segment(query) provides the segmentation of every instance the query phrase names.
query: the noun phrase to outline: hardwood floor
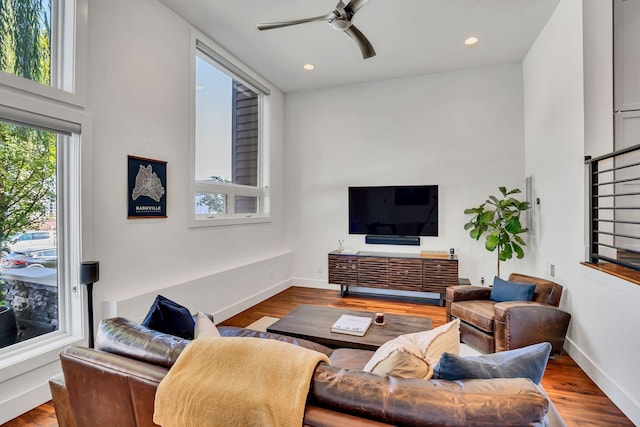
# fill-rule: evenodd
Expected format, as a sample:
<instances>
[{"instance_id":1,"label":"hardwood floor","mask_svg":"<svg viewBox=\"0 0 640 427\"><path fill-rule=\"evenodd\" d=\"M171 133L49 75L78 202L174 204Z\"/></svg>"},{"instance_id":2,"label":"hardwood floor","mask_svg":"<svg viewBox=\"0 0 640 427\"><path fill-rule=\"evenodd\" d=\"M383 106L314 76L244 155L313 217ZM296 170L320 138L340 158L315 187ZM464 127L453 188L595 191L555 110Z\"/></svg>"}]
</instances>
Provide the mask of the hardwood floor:
<instances>
[{"instance_id":1,"label":"hardwood floor","mask_svg":"<svg viewBox=\"0 0 640 427\"><path fill-rule=\"evenodd\" d=\"M575 363L567 354L563 353L549 361L542 384L568 426L595 426L599 427L610 426L630 426L634 425L600 390ZM434 327L445 324L445 308L414 301L402 301L386 298L355 296L340 297L338 291L293 287L221 323L220 325L245 326L265 316L282 317L300 304L312 304L349 309L412 315L431 317ZM57 425L52 404L49 402L5 424L6 427L38 426L56 427Z\"/></svg>"}]
</instances>

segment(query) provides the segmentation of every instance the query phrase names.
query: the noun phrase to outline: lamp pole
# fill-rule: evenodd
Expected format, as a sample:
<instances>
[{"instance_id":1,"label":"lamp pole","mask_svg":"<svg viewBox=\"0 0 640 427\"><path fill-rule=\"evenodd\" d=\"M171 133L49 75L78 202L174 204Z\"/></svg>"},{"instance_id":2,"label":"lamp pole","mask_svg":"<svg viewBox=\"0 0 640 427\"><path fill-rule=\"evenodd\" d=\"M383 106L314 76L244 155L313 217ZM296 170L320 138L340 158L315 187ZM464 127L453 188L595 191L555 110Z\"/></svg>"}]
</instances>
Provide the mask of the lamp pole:
<instances>
[{"instance_id":1,"label":"lamp pole","mask_svg":"<svg viewBox=\"0 0 640 427\"><path fill-rule=\"evenodd\" d=\"M88 322L89 333L88 340L89 349L94 347L94 334L93 297L93 284L99 280L99 262L95 261L86 261L81 263L80 268L80 283L86 286L87 292Z\"/></svg>"}]
</instances>

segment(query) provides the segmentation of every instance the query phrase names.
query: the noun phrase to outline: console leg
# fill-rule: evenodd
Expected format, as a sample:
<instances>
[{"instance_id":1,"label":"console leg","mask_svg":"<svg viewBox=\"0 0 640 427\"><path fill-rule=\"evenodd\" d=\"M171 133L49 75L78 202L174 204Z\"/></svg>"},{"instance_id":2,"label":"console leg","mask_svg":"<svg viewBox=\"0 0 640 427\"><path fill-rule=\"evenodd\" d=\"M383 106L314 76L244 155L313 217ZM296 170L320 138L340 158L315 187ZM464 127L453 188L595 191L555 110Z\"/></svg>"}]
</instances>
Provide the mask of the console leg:
<instances>
[{"instance_id":1,"label":"console leg","mask_svg":"<svg viewBox=\"0 0 640 427\"><path fill-rule=\"evenodd\" d=\"M340 287L340 293L341 297L347 296L349 292L349 287L350 286L341 284Z\"/></svg>"}]
</instances>

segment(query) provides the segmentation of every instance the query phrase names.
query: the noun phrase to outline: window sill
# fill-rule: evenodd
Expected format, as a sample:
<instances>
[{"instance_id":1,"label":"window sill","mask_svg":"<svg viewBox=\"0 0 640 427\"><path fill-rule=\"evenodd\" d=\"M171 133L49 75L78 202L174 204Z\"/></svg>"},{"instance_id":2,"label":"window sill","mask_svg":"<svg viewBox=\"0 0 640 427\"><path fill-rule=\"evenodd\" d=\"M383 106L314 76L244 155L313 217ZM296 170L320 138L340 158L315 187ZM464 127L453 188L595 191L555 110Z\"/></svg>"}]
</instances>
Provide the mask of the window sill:
<instances>
[{"instance_id":1,"label":"window sill","mask_svg":"<svg viewBox=\"0 0 640 427\"><path fill-rule=\"evenodd\" d=\"M190 226L193 227L205 227L220 226L233 225L271 222L271 218L270 215L259 215L254 215L243 217L222 217L214 218L204 217L192 219Z\"/></svg>"},{"instance_id":2,"label":"window sill","mask_svg":"<svg viewBox=\"0 0 640 427\"><path fill-rule=\"evenodd\" d=\"M30 342L26 346L10 351L3 355L0 364L0 383L58 360L60 352L66 347L70 345L86 345L86 342L81 339L81 337L66 334L58 335L54 334L53 336L39 340L37 338L29 341L38 341L34 343Z\"/></svg>"},{"instance_id":3,"label":"window sill","mask_svg":"<svg viewBox=\"0 0 640 427\"><path fill-rule=\"evenodd\" d=\"M640 271L633 270L622 266L611 263L607 263L597 264L585 262L580 263L585 266L605 273L630 282L640 286Z\"/></svg>"}]
</instances>

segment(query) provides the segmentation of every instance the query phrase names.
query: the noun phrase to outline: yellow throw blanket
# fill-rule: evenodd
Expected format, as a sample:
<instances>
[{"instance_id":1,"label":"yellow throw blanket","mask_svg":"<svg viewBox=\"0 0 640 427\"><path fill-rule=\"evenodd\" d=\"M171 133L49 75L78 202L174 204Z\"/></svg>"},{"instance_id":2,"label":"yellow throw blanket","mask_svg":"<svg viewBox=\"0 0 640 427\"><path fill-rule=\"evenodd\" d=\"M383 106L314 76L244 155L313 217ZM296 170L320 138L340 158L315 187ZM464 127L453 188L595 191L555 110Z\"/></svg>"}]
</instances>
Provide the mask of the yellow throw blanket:
<instances>
[{"instance_id":1,"label":"yellow throw blanket","mask_svg":"<svg viewBox=\"0 0 640 427\"><path fill-rule=\"evenodd\" d=\"M164 427L242 426L279 427L293 426L298 427L302 425L306 400L313 372L319 361L329 363L327 356L318 352L275 340L244 337L197 338L187 346L158 387L155 398L154 422Z\"/></svg>"}]
</instances>

